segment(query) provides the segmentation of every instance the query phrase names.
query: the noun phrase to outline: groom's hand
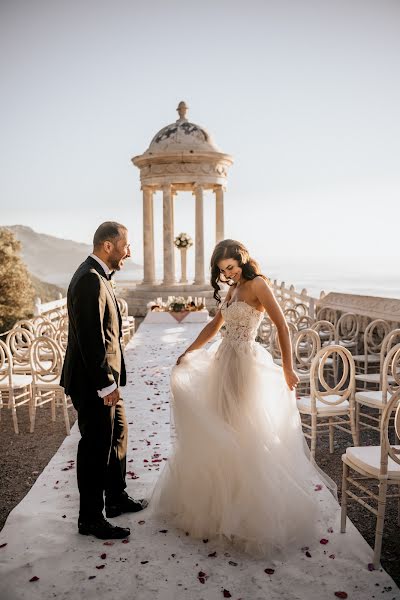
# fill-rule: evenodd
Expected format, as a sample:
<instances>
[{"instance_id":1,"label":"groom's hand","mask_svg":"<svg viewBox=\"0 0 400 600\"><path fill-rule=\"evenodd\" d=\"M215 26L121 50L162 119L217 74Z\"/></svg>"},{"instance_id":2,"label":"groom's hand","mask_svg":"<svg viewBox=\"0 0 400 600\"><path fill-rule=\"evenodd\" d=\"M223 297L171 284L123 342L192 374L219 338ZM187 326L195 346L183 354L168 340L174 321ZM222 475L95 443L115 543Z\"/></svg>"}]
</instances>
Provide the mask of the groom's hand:
<instances>
[{"instance_id":1,"label":"groom's hand","mask_svg":"<svg viewBox=\"0 0 400 600\"><path fill-rule=\"evenodd\" d=\"M109 406L115 406L119 400L120 396L118 388L112 392L104 397L104 405Z\"/></svg>"}]
</instances>

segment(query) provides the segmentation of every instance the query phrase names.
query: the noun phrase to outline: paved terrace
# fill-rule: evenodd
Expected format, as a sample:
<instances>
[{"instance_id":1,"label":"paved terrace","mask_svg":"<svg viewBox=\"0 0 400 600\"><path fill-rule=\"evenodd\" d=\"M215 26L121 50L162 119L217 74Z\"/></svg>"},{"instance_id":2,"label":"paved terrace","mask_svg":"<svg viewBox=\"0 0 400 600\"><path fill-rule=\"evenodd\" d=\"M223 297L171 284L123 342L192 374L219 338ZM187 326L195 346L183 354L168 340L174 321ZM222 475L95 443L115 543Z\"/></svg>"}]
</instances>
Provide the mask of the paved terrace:
<instances>
[{"instance_id":1,"label":"paved terrace","mask_svg":"<svg viewBox=\"0 0 400 600\"><path fill-rule=\"evenodd\" d=\"M117 541L109 543L77 534L78 494L76 484L75 461L79 432L76 423L72 431L21 503L12 511L0 536L0 600L74 600L78 598L132 600L218 600L227 596L237 600L293 599L316 600L335 599L335 592L345 592L350 600L378 598L400 599L400 592L385 571L368 571L373 552L350 522L346 534L339 533L339 508L335 523L320 525L320 538L328 541L308 551L299 549L288 562L256 560L219 546L211 541L195 541L164 523L153 521L147 509L138 515L123 515L113 521L131 527L129 542ZM197 334L202 324L141 325L127 347L128 383L125 393L126 410L130 427L128 466L128 493L137 497L148 496L170 450L170 415L168 382L170 370L179 354ZM326 510L335 501L324 488L315 492Z\"/></svg>"}]
</instances>

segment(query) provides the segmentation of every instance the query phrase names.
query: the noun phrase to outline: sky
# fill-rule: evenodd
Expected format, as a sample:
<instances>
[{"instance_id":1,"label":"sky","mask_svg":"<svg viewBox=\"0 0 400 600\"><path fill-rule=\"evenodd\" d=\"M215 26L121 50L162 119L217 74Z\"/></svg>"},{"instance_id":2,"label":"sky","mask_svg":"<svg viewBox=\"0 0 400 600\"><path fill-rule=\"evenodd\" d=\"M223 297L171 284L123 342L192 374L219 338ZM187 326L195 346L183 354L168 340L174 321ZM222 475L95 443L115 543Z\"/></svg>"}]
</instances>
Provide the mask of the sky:
<instances>
[{"instance_id":1,"label":"sky","mask_svg":"<svg viewBox=\"0 0 400 600\"><path fill-rule=\"evenodd\" d=\"M233 156L225 198L225 236L241 240L263 265L281 260L289 266L304 260L334 264L341 270L354 265L376 274L399 262L398 237L394 227L400 222L400 2L396 0L252 0L232 2L225 0L86 1L0 0L0 225L23 224L41 232L90 244L98 223L112 218L129 226L134 262L142 263L142 198L138 171L130 159L146 150L155 132L178 118L176 107L181 99L189 105L188 118L210 132L220 149ZM186 192L175 200L175 234L184 231L194 236L194 197ZM205 194L206 261L214 245L214 196ZM155 200L157 262L162 263L161 194Z\"/></svg>"}]
</instances>

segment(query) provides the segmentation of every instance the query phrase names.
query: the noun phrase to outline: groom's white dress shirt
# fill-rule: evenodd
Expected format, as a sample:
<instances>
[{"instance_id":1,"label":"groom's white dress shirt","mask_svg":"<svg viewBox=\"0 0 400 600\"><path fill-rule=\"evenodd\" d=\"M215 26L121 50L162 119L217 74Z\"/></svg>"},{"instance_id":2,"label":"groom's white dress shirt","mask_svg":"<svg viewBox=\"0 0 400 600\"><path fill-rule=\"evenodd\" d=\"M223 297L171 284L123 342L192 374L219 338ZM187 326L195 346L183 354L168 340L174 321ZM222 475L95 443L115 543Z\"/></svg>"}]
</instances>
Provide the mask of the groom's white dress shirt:
<instances>
[{"instance_id":1,"label":"groom's white dress shirt","mask_svg":"<svg viewBox=\"0 0 400 600\"><path fill-rule=\"evenodd\" d=\"M117 386L115 382L114 383L100 390L96 390L100 398L103 398L109 394L117 388ZM109 268L100 258L93 254L90 254L91 257L98 262L103 269L105 273L107 276L112 272Z\"/></svg>"}]
</instances>

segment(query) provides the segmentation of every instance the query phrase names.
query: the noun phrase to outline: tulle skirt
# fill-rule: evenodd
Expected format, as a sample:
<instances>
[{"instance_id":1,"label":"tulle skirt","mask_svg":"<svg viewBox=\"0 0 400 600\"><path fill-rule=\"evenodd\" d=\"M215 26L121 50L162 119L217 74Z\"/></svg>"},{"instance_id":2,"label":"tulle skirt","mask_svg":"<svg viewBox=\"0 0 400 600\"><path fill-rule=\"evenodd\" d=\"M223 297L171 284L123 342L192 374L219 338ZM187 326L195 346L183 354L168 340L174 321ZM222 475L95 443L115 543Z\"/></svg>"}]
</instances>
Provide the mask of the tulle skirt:
<instances>
[{"instance_id":1,"label":"tulle skirt","mask_svg":"<svg viewBox=\"0 0 400 600\"><path fill-rule=\"evenodd\" d=\"M293 550L315 541L319 506L315 489L322 479L332 489L335 485L311 463L308 448L302 433L295 392L288 389L281 367L275 364L269 352L256 342L233 345L223 338L207 349L200 349L187 354L179 365L171 370L171 406L174 435L173 449L151 495L150 510L195 538L215 538L232 543L244 551L259 556L285 557Z\"/></svg>"}]
</instances>

